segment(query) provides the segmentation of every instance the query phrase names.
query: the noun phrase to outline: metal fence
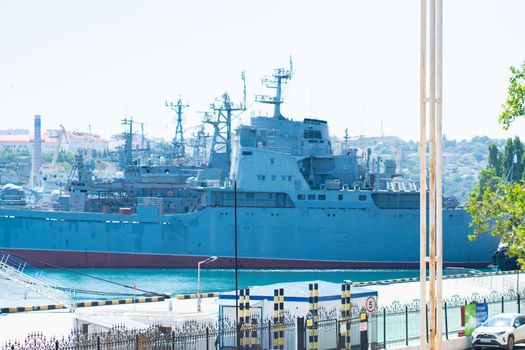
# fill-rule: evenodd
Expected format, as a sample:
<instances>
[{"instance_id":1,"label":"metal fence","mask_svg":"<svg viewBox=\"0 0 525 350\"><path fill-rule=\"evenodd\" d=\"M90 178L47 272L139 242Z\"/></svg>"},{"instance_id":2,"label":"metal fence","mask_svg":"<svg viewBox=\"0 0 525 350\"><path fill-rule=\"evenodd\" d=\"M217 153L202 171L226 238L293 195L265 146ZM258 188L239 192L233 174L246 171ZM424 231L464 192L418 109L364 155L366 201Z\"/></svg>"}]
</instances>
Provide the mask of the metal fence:
<instances>
[{"instance_id":1,"label":"metal fence","mask_svg":"<svg viewBox=\"0 0 525 350\"><path fill-rule=\"evenodd\" d=\"M175 328L157 325L141 330L118 327L106 333L94 334L86 334L80 331L74 331L69 336L62 339L49 338L42 334L32 334L23 341L13 342L0 346L0 350L122 350L126 349L147 350L176 350L245 349L262 350L279 348L279 343L275 341L275 331L281 330L284 337L281 349L328 350L341 348L344 341L340 331L346 328L346 322L338 320L336 311L325 312L317 324L318 343L316 347L309 343L310 323L303 318L297 318L287 315L283 324L273 324L271 320L261 321L247 325L240 329L230 322L220 321L216 325L187 322ZM395 346L414 345L419 342L420 322L419 304L415 302L409 305L393 304L368 315L366 338L373 349L391 348ZM485 297L475 295L466 299L457 297L443 302L443 339L455 338L462 329L461 323L461 307L472 302L484 302L488 304L489 315L502 312L520 312L525 306L521 297L512 290L505 294L493 293ZM360 346L362 337L359 315L354 311L350 324L352 347Z\"/></svg>"},{"instance_id":2,"label":"metal fence","mask_svg":"<svg viewBox=\"0 0 525 350\"><path fill-rule=\"evenodd\" d=\"M377 327L377 336L371 338L372 346L378 348L385 348L403 345L414 345L419 342L420 334L420 312L419 303L415 302L408 305L394 304L389 307L381 309L370 315L371 323ZM443 339L450 339L458 337L460 332L464 331L464 326L461 325L461 307L469 303L476 302L480 303L485 302L488 304L488 316L502 312L520 312L525 309L523 298L512 290L507 293L503 294L494 292L486 296L482 296L475 294L468 298L462 298L456 297L448 300L443 303L442 315L443 323L442 327L443 331ZM425 336L428 339L428 330ZM429 312L427 306L427 319Z\"/></svg>"}]
</instances>

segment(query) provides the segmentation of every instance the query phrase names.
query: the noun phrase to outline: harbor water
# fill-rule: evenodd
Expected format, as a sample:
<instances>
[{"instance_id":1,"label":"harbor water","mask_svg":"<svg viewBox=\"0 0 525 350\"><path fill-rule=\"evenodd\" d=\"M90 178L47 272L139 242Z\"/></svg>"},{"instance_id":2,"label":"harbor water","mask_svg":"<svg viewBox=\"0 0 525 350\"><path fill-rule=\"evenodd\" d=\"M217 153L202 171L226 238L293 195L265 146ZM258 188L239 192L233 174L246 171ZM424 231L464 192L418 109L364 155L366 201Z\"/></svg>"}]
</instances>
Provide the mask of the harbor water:
<instances>
[{"instance_id":1,"label":"harbor water","mask_svg":"<svg viewBox=\"0 0 525 350\"><path fill-rule=\"evenodd\" d=\"M70 270L54 269L42 269L42 276L61 287L77 290L76 299L97 299L112 298L126 295L141 294L145 292L168 293L172 295L181 294L195 293L197 286L197 269L93 269L74 269ZM243 288L283 282L322 280L330 282L339 283L345 280L356 282L418 277L420 270L412 269L345 269L323 270L263 270L239 269L239 287ZM231 269L201 269L201 283L203 292L223 292L235 289L235 271ZM445 269L444 274L464 273L470 270L460 269ZM493 271L490 269L483 269L483 271Z\"/></svg>"}]
</instances>

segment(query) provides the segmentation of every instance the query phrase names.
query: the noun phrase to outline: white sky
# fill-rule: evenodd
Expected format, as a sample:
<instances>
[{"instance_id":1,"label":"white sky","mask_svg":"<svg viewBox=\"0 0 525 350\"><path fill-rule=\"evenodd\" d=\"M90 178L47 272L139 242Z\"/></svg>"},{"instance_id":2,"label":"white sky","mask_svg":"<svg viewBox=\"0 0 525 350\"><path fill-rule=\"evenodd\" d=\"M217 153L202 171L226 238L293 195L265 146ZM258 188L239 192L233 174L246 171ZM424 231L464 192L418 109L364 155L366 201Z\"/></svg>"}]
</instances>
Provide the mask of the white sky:
<instances>
[{"instance_id":1,"label":"white sky","mask_svg":"<svg viewBox=\"0 0 525 350\"><path fill-rule=\"evenodd\" d=\"M146 131L154 136L173 137L172 113L164 105L165 100L176 100L180 94L191 106L186 113L185 126L197 124L203 112L214 98L228 90L239 103L242 97L241 71L246 70L249 106L255 93L262 93L261 79L276 67L287 66L289 54L293 56L295 75L288 89L283 115L296 119L312 116L328 120L331 132L341 137L346 126L351 134L379 135L382 121L385 134L417 140L419 124L419 0L353 1L283 1L211 0L207 1L59 0L0 0L0 128L32 128L33 114L43 114L43 128L55 128L62 123L68 130L91 130L104 136L122 131L120 123L126 111L138 121L146 122ZM525 120L517 123L505 134L496 121L507 91L510 65L520 65L525 58L525 0L444 0L444 133L450 138L463 139L478 135L505 137L524 133Z\"/></svg>"}]
</instances>

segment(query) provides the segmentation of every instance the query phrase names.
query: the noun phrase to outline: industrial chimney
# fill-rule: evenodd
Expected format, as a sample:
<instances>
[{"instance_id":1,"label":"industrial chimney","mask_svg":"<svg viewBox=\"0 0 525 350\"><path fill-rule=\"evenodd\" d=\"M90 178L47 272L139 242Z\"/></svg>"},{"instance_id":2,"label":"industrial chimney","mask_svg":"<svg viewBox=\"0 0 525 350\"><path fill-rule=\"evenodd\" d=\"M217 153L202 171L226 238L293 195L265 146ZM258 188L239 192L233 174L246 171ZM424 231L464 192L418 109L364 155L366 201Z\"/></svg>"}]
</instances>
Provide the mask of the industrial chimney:
<instances>
[{"instance_id":1,"label":"industrial chimney","mask_svg":"<svg viewBox=\"0 0 525 350\"><path fill-rule=\"evenodd\" d=\"M34 115L34 137L32 159L31 182L31 187L40 186L40 180L39 171L41 167L42 163L41 140L41 115Z\"/></svg>"}]
</instances>

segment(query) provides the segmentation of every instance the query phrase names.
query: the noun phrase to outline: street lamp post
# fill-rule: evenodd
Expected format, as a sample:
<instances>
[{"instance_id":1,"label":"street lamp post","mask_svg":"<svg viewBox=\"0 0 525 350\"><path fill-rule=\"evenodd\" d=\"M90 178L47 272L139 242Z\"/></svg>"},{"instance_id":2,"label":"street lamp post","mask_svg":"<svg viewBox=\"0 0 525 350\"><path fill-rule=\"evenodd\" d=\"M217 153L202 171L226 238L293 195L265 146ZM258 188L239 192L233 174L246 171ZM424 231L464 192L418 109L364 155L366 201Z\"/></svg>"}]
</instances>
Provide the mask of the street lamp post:
<instances>
[{"instance_id":1,"label":"street lamp post","mask_svg":"<svg viewBox=\"0 0 525 350\"><path fill-rule=\"evenodd\" d=\"M201 312L201 289L200 276L200 272L201 264L204 264L212 262L218 259L216 256L211 256L206 259L202 261L198 262L198 277L197 296L197 312Z\"/></svg>"}]
</instances>

